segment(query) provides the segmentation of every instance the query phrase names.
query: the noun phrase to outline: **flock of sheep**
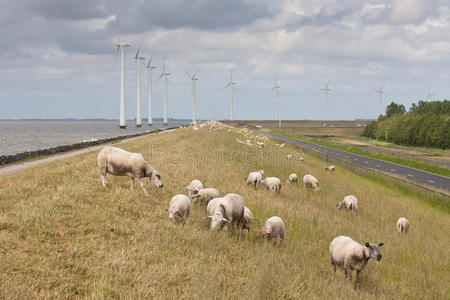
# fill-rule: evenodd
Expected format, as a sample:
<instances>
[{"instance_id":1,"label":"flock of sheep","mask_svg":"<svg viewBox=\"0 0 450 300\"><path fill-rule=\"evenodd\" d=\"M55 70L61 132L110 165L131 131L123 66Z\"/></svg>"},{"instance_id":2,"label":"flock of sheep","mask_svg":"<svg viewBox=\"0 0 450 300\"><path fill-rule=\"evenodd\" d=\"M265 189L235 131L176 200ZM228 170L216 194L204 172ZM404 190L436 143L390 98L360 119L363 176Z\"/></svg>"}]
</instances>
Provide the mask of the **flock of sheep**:
<instances>
[{"instance_id":1,"label":"flock of sheep","mask_svg":"<svg viewBox=\"0 0 450 300\"><path fill-rule=\"evenodd\" d=\"M185 224L191 215L192 203L198 202L206 207L206 215L205 219L209 219L211 223L211 230L227 229L228 225L237 227L239 240L243 237L243 230L247 230L249 235L253 222L256 218L252 214L249 208L245 206L243 197L235 193L229 193L222 197L216 188L205 188L200 180L192 180L186 188L189 195L180 194L173 196L170 201L168 211L169 219L180 218ZM97 159L103 186L107 186L107 174L130 177L130 189L133 189L135 179L146 195L148 194L141 179L147 177L159 188L163 187L162 175L155 169L138 153L132 153L116 147L106 146L100 152ZM366 243L362 245L346 236L335 237L329 246L330 261L335 275L337 265L345 271L345 277L349 276L352 282L352 271L356 270L355 288L358 288L360 273L370 258L375 258L378 262L381 258L380 248L384 243ZM260 229L259 234L277 243L282 244L286 236L286 227L281 217L274 216L267 219ZM250 172L245 182L255 188L264 187L275 194L280 194L282 185L280 179L276 177L264 177L264 170ZM358 200L354 195L349 195L336 205L337 210L344 208L354 213L358 212ZM248 146L252 145L263 149L268 142L267 137L261 137L250 139L249 133L246 133L246 141L236 140ZM312 189L316 192L320 192L319 181L313 176L308 174L303 177L304 187ZM216 122L210 123L201 123L199 127L210 126L210 131L218 131L228 127L229 132L233 127ZM408 233L409 223L406 218L400 218L397 223L398 232ZM293 173L287 178L286 183L291 184L299 184L298 174ZM327 166L325 171L334 171L336 166ZM292 159L292 155L288 154L287 159ZM196 124L193 129L198 130ZM284 147L284 143L277 146Z\"/></svg>"}]
</instances>

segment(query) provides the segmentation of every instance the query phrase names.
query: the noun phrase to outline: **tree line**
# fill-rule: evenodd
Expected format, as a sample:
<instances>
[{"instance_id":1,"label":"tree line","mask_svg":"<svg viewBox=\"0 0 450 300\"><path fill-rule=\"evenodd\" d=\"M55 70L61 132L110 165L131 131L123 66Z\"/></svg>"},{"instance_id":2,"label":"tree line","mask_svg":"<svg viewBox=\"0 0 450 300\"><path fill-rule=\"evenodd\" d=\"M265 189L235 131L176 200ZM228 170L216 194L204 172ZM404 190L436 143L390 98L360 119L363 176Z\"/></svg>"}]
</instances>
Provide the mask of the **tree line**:
<instances>
[{"instance_id":1,"label":"tree line","mask_svg":"<svg viewBox=\"0 0 450 300\"><path fill-rule=\"evenodd\" d=\"M379 140L410 146L414 146L431 147L445 149L450 148L450 101L446 100L442 101L432 101L428 102L420 100L417 105L414 102L407 113L404 105L393 102L387 106L385 115L380 115L378 119L368 124L363 133L363 136Z\"/></svg>"}]
</instances>

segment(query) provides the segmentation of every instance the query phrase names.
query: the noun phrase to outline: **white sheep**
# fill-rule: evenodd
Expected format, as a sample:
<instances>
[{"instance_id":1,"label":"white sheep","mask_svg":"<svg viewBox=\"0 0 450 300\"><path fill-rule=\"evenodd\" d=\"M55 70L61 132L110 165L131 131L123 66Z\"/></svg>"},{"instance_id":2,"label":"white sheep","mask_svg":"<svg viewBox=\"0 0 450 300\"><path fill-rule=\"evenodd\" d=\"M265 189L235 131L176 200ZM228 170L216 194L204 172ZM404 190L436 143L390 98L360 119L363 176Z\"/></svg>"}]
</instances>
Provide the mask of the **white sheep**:
<instances>
[{"instance_id":1,"label":"white sheep","mask_svg":"<svg viewBox=\"0 0 450 300\"><path fill-rule=\"evenodd\" d=\"M130 177L130 189L134 189L134 180L135 178L146 195L149 195L142 182L141 178L149 177L152 182L159 188L163 188L163 182L162 175L145 160L141 154L137 153L132 153L119 148L109 146L105 146L99 153L97 159L99 170L100 168L102 183L105 188L108 183L106 175L110 174L118 176L126 176Z\"/></svg>"},{"instance_id":2,"label":"white sheep","mask_svg":"<svg viewBox=\"0 0 450 300\"><path fill-rule=\"evenodd\" d=\"M245 206L244 209L244 220L243 229L247 229L248 233L247 236L249 236L249 233L250 231L254 220L256 220L256 218L254 218L249 208Z\"/></svg>"},{"instance_id":3,"label":"white sheep","mask_svg":"<svg viewBox=\"0 0 450 300\"><path fill-rule=\"evenodd\" d=\"M407 233L409 229L410 225L409 221L406 218L402 217L398 219L397 224L397 228L400 233L405 232L403 233Z\"/></svg>"},{"instance_id":4,"label":"white sheep","mask_svg":"<svg viewBox=\"0 0 450 300\"><path fill-rule=\"evenodd\" d=\"M339 209L346 208L344 209L349 210L355 213L357 212L358 208L358 200L355 196L351 195L347 195L349 196L345 196L343 200L336 205L336 208Z\"/></svg>"},{"instance_id":5,"label":"white sheep","mask_svg":"<svg viewBox=\"0 0 450 300\"><path fill-rule=\"evenodd\" d=\"M190 216L191 210L191 202L189 198L185 195L181 194L178 194L171 198L170 202L169 203L169 209L167 210L169 214L169 219L174 219L175 216L178 216L185 223L186 223Z\"/></svg>"},{"instance_id":6,"label":"white sheep","mask_svg":"<svg viewBox=\"0 0 450 300\"><path fill-rule=\"evenodd\" d=\"M235 141L241 144L245 144L244 145L247 143L243 141L238 138L234 139L237 140Z\"/></svg>"},{"instance_id":7,"label":"white sheep","mask_svg":"<svg viewBox=\"0 0 450 300\"><path fill-rule=\"evenodd\" d=\"M280 147L284 147L285 145L285 143L281 143L281 144L276 143L275 145Z\"/></svg>"},{"instance_id":8,"label":"white sheep","mask_svg":"<svg viewBox=\"0 0 450 300\"><path fill-rule=\"evenodd\" d=\"M348 274L352 282L352 270L356 270L355 290L359 285L359 281L360 273L367 263L370 258L375 258L378 262L382 256L379 248L385 244L381 243L376 244L372 243L367 243L363 246L350 238L346 236L339 236L334 238L329 247L330 259L334 276L336 272L336 266L338 266L344 270L346 279Z\"/></svg>"},{"instance_id":9,"label":"white sheep","mask_svg":"<svg viewBox=\"0 0 450 300\"><path fill-rule=\"evenodd\" d=\"M244 223L244 212L245 208L243 198L238 194L231 193L226 195L222 198L215 198L211 200L207 207L207 219L211 219L211 230L216 230L222 227L223 224L236 224L238 229L240 239L242 235L242 231Z\"/></svg>"},{"instance_id":10,"label":"white sheep","mask_svg":"<svg viewBox=\"0 0 450 300\"><path fill-rule=\"evenodd\" d=\"M274 194L278 194L281 192L282 184L281 186L281 181L279 178L275 177L268 177L263 180L262 179L262 184L269 190L273 192Z\"/></svg>"},{"instance_id":11,"label":"white sheep","mask_svg":"<svg viewBox=\"0 0 450 300\"><path fill-rule=\"evenodd\" d=\"M298 176L296 175L298 174L293 173L291 174L290 174L286 182L287 183L289 183L298 184L299 180Z\"/></svg>"},{"instance_id":12,"label":"white sheep","mask_svg":"<svg viewBox=\"0 0 450 300\"><path fill-rule=\"evenodd\" d=\"M318 181L314 176L308 174L303 177L303 181L305 188L313 188L315 192L321 191L319 186Z\"/></svg>"},{"instance_id":13,"label":"white sheep","mask_svg":"<svg viewBox=\"0 0 450 300\"><path fill-rule=\"evenodd\" d=\"M195 188L192 192L192 202L194 202L198 201L202 204L207 204L211 199L216 198L220 196L220 194L218 190L214 188L205 188L201 189Z\"/></svg>"},{"instance_id":14,"label":"white sheep","mask_svg":"<svg viewBox=\"0 0 450 300\"><path fill-rule=\"evenodd\" d=\"M283 221L280 217L276 216L273 216L266 220L264 227L261 227L260 233L263 237L267 237L270 241L273 237L274 239L274 244L278 243L277 242L277 238L279 237L279 243L281 244L284 240L286 235L285 230L285 225Z\"/></svg>"},{"instance_id":15,"label":"white sheep","mask_svg":"<svg viewBox=\"0 0 450 300\"><path fill-rule=\"evenodd\" d=\"M292 154L287 154L286 156L287 160L292 160L293 156Z\"/></svg>"},{"instance_id":16,"label":"white sheep","mask_svg":"<svg viewBox=\"0 0 450 300\"><path fill-rule=\"evenodd\" d=\"M262 177L264 176L264 170L258 170L260 171L250 172L246 180L247 185L251 185L255 188L259 185L260 185L262 181Z\"/></svg>"},{"instance_id":17,"label":"white sheep","mask_svg":"<svg viewBox=\"0 0 450 300\"><path fill-rule=\"evenodd\" d=\"M192 198L194 189L203 189L204 187L201 181L196 179L195 179L190 182L190 183L186 188L188 191L188 195L191 200Z\"/></svg>"},{"instance_id":18,"label":"white sheep","mask_svg":"<svg viewBox=\"0 0 450 300\"><path fill-rule=\"evenodd\" d=\"M257 141L255 142L257 146L261 149L264 149L265 145L265 143L263 142Z\"/></svg>"},{"instance_id":19,"label":"white sheep","mask_svg":"<svg viewBox=\"0 0 450 300\"><path fill-rule=\"evenodd\" d=\"M334 165L330 165L332 166L325 167L325 171L334 171L335 170L335 166Z\"/></svg>"}]
</instances>

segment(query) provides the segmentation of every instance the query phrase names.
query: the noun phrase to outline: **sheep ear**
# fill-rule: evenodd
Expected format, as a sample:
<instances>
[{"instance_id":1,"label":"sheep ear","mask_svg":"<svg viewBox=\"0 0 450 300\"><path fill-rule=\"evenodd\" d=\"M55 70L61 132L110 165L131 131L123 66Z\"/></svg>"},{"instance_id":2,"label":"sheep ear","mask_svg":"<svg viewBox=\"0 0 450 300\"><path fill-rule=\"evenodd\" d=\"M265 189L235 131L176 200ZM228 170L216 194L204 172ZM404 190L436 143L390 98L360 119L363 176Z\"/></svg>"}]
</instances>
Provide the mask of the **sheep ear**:
<instances>
[{"instance_id":1,"label":"sheep ear","mask_svg":"<svg viewBox=\"0 0 450 300\"><path fill-rule=\"evenodd\" d=\"M365 244L366 247L370 247L370 245L367 241Z\"/></svg>"},{"instance_id":2,"label":"sheep ear","mask_svg":"<svg viewBox=\"0 0 450 300\"><path fill-rule=\"evenodd\" d=\"M229 222L229 220L225 218L222 218L222 221L225 222Z\"/></svg>"},{"instance_id":3,"label":"sheep ear","mask_svg":"<svg viewBox=\"0 0 450 300\"><path fill-rule=\"evenodd\" d=\"M208 216L203 219L212 219L212 216Z\"/></svg>"},{"instance_id":4,"label":"sheep ear","mask_svg":"<svg viewBox=\"0 0 450 300\"><path fill-rule=\"evenodd\" d=\"M379 243L378 246L381 247L385 244L383 243Z\"/></svg>"},{"instance_id":5,"label":"sheep ear","mask_svg":"<svg viewBox=\"0 0 450 300\"><path fill-rule=\"evenodd\" d=\"M167 212L170 210L166 209L164 210Z\"/></svg>"}]
</instances>

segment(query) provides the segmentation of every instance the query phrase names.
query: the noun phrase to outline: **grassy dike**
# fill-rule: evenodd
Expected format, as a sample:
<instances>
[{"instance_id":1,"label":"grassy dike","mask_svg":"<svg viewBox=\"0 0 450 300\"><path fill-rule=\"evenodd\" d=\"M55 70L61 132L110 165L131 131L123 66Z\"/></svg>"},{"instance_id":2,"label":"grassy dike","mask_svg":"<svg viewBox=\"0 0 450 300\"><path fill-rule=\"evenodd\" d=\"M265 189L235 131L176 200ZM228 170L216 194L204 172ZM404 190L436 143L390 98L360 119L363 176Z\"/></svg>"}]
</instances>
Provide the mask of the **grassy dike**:
<instances>
[{"instance_id":1,"label":"grassy dike","mask_svg":"<svg viewBox=\"0 0 450 300\"><path fill-rule=\"evenodd\" d=\"M262 151L236 143L236 137L243 139L242 134L225 132L213 133L204 128L197 131L187 128L142 137L116 145L127 150L141 153L164 177L164 188L159 190L145 179L151 197L146 197L138 186L130 192L128 178L110 176L110 186L102 188L96 160L97 151L52 163L0 178L0 295L5 298L57 297L62 298L181 298L195 299L228 298L261 299L288 298L348 298L357 296L366 299L396 299L401 298L448 299L450 295L449 280L450 258L450 219L448 214L396 189L390 189L383 184L357 175L340 167L333 173L324 171L325 162L287 146L282 149L271 144ZM168 220L165 209L171 196L187 191L183 188L194 178L200 179L208 187L216 187L224 194L231 192L240 193L260 224L273 214L282 217L287 226L287 239L283 247L274 246L257 237L256 224L249 238L239 242L234 232L210 233L208 221L203 219L205 208L195 204L189 223L185 226ZM360 242L384 242L381 262L371 260L362 273L360 291L354 291L340 270L333 279L327 248L334 237L341 234L350 236ZM284 183L290 173L295 172L301 177L308 172L319 179L322 189L319 193L308 192L301 186L283 186L280 196L247 187L243 180L251 170L264 169L267 176L279 176ZM349 193L359 197L359 213L355 216L335 209L336 203ZM394 226L401 215L409 219L411 226L408 236L399 234ZM283 159L287 153L299 154L305 158L304 162L287 162Z\"/></svg>"}]
</instances>

